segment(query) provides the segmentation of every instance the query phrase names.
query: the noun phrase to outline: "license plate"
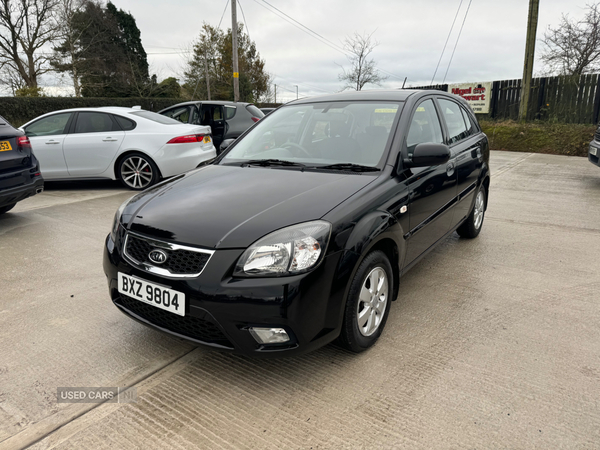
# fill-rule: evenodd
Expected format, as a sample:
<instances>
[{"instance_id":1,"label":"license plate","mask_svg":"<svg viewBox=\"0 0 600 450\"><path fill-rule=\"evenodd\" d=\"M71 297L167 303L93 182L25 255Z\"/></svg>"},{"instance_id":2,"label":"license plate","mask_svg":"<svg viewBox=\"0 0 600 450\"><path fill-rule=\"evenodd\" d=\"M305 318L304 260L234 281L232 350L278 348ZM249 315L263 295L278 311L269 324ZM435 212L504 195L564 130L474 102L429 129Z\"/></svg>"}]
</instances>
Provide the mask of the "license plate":
<instances>
[{"instance_id":1,"label":"license plate","mask_svg":"<svg viewBox=\"0 0 600 450\"><path fill-rule=\"evenodd\" d=\"M12 148L9 141L0 141L0 152L3 151L8 151L12 150Z\"/></svg>"},{"instance_id":2,"label":"license plate","mask_svg":"<svg viewBox=\"0 0 600 450\"><path fill-rule=\"evenodd\" d=\"M589 152L592 155L597 156L598 149L594 147L590 147Z\"/></svg>"},{"instance_id":3,"label":"license plate","mask_svg":"<svg viewBox=\"0 0 600 450\"><path fill-rule=\"evenodd\" d=\"M118 272L118 289L119 293L124 294L135 299L181 316L185 316L185 294L158 284L152 283L136 277Z\"/></svg>"}]
</instances>

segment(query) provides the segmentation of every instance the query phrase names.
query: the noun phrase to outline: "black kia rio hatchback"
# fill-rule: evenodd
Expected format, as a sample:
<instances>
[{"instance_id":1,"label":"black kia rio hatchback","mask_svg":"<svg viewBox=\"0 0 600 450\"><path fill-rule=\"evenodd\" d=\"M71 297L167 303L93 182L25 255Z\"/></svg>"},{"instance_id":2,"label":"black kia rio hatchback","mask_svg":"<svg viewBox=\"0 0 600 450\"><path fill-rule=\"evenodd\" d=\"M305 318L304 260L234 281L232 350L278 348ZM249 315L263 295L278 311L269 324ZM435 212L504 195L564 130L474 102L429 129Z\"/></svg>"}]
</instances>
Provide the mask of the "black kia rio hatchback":
<instances>
[{"instance_id":1,"label":"black kia rio hatchback","mask_svg":"<svg viewBox=\"0 0 600 450\"><path fill-rule=\"evenodd\" d=\"M488 141L468 105L460 98L440 91L396 91L350 92L292 102L269 114L233 143L213 163L171 179L131 198L118 209L110 235L106 239L104 266L113 303L126 315L154 328L211 347L259 356L289 355L313 350L334 340L356 353L373 346L383 331L392 301L398 296L400 277L438 243L456 230L461 237L475 238L481 229L487 204L490 178Z\"/></svg>"}]
</instances>

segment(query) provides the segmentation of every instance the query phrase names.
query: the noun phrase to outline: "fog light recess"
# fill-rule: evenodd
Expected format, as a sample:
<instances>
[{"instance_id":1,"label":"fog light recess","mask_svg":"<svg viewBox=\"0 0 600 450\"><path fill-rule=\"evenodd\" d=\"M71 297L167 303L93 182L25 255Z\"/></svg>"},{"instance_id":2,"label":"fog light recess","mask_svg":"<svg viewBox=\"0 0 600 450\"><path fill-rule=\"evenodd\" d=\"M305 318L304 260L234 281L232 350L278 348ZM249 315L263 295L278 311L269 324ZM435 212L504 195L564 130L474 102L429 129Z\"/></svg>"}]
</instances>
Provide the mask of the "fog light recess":
<instances>
[{"instance_id":1,"label":"fog light recess","mask_svg":"<svg viewBox=\"0 0 600 450\"><path fill-rule=\"evenodd\" d=\"M271 328L251 327L249 329L250 333L258 343L263 344L276 344L285 343L289 341L290 339L286 331L282 328Z\"/></svg>"}]
</instances>

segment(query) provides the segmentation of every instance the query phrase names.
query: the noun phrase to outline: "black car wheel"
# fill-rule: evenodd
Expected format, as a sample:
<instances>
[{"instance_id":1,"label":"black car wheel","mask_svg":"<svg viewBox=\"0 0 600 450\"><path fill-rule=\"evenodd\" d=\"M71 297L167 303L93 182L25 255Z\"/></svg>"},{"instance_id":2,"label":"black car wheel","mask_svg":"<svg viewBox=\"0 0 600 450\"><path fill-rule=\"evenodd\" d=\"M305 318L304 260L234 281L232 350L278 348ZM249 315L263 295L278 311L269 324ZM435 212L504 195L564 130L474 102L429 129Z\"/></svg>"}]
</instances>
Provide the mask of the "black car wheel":
<instances>
[{"instance_id":1,"label":"black car wheel","mask_svg":"<svg viewBox=\"0 0 600 450\"><path fill-rule=\"evenodd\" d=\"M375 343L381 334L386 322L390 307L393 288L393 272L387 256L382 251L374 251L366 256L360 265L352 281L346 305L342 329L339 339L340 344L346 348L357 353L366 350Z\"/></svg>"},{"instance_id":2,"label":"black car wheel","mask_svg":"<svg viewBox=\"0 0 600 450\"><path fill-rule=\"evenodd\" d=\"M464 238L473 238L477 237L481 230L483 223L485 213L486 199L485 193L486 193L485 187L482 185L478 192L475 200L475 204L471 213L463 224L456 230L459 235Z\"/></svg>"},{"instance_id":3,"label":"black car wheel","mask_svg":"<svg viewBox=\"0 0 600 450\"><path fill-rule=\"evenodd\" d=\"M139 153L132 153L123 158L118 165L118 170L119 178L126 187L133 190L143 190L156 183L159 179L159 171L155 163L148 157Z\"/></svg>"},{"instance_id":4,"label":"black car wheel","mask_svg":"<svg viewBox=\"0 0 600 450\"><path fill-rule=\"evenodd\" d=\"M0 214L3 214L11 210L16 204L17 203L9 205L8 205L1 207L0 208Z\"/></svg>"}]
</instances>

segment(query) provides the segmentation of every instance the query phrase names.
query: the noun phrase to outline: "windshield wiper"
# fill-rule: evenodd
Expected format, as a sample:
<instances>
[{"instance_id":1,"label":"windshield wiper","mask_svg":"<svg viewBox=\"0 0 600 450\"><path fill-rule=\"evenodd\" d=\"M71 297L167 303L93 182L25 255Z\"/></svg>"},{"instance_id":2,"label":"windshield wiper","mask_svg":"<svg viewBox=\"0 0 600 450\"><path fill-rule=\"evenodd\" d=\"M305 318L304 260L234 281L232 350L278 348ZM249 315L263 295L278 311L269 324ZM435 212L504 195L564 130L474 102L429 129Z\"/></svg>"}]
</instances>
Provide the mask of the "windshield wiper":
<instances>
[{"instance_id":1,"label":"windshield wiper","mask_svg":"<svg viewBox=\"0 0 600 450\"><path fill-rule=\"evenodd\" d=\"M362 165L350 163L340 163L336 164L333 164L320 166L316 166L313 168L320 169L337 170L344 171L365 172L380 171L380 169L376 167Z\"/></svg>"},{"instance_id":2,"label":"windshield wiper","mask_svg":"<svg viewBox=\"0 0 600 450\"><path fill-rule=\"evenodd\" d=\"M267 167L265 166L287 166L306 167L305 164L289 161L276 159L259 159L246 161L241 165L244 166L251 165Z\"/></svg>"}]
</instances>

